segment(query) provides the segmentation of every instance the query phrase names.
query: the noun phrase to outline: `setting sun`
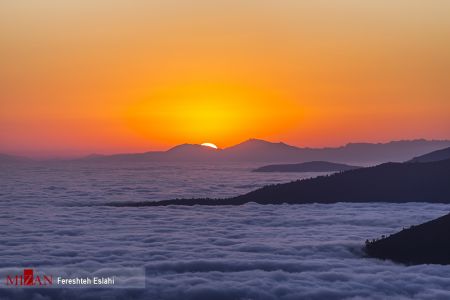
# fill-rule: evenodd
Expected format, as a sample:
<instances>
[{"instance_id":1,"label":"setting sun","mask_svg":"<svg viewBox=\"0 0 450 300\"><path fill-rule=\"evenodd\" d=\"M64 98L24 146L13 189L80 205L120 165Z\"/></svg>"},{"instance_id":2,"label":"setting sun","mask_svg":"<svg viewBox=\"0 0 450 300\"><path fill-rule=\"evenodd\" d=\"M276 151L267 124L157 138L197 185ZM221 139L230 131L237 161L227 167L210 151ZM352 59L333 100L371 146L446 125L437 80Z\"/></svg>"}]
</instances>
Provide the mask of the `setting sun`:
<instances>
[{"instance_id":1,"label":"setting sun","mask_svg":"<svg viewBox=\"0 0 450 300\"><path fill-rule=\"evenodd\" d=\"M205 142L207 143L202 143L201 146L209 147L214 149L218 149L218 148L215 144L211 143L209 143Z\"/></svg>"}]
</instances>

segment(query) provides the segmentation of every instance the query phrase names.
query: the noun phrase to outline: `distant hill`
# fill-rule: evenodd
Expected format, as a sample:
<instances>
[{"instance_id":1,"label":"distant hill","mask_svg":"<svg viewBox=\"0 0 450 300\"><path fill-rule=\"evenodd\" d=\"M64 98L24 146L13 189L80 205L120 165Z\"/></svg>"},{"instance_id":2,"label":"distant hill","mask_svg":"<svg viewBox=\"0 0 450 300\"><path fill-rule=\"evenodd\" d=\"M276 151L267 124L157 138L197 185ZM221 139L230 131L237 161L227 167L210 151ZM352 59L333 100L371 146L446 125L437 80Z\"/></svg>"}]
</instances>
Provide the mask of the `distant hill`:
<instances>
[{"instance_id":1,"label":"distant hill","mask_svg":"<svg viewBox=\"0 0 450 300\"><path fill-rule=\"evenodd\" d=\"M304 156L303 149L280 142L278 143L274 143L257 139L250 139L234 146L232 146L224 149L222 154L223 160L234 161L250 161L261 162L282 161L284 160L289 161Z\"/></svg>"},{"instance_id":2,"label":"distant hill","mask_svg":"<svg viewBox=\"0 0 450 300\"><path fill-rule=\"evenodd\" d=\"M354 202L392 202L396 203L415 202L450 203L450 160L425 163L386 163L373 167L363 168L337 173L327 176L323 176L281 184L267 186L237 197L225 199L178 199L155 202L123 203L111 203L107 205L120 206L153 206L176 205L240 205L251 202L262 204L294 204L317 203Z\"/></svg>"},{"instance_id":3,"label":"distant hill","mask_svg":"<svg viewBox=\"0 0 450 300\"><path fill-rule=\"evenodd\" d=\"M24 157L11 155L5 154L1 154L0 152L0 163L8 163L25 162L30 161L30 159Z\"/></svg>"},{"instance_id":4,"label":"distant hill","mask_svg":"<svg viewBox=\"0 0 450 300\"><path fill-rule=\"evenodd\" d=\"M173 160L177 160L182 161L188 159L192 161L209 161L217 159L220 154L221 150L203 146L195 144L183 144L174 147L170 149L162 154L166 159Z\"/></svg>"},{"instance_id":5,"label":"distant hill","mask_svg":"<svg viewBox=\"0 0 450 300\"><path fill-rule=\"evenodd\" d=\"M450 264L450 213L444 216L417 226L410 227L388 237L378 240L366 243L365 250L370 256L382 259L388 259L399 262L409 264Z\"/></svg>"},{"instance_id":6,"label":"distant hill","mask_svg":"<svg viewBox=\"0 0 450 300\"><path fill-rule=\"evenodd\" d=\"M98 157L84 157L83 161L132 161L145 162L149 161L174 162L250 162L273 163L302 163L312 161L332 161L337 163L370 165L390 161L397 162L406 161L416 156L450 146L450 141L438 141L416 140L373 144L369 143L354 143L334 148L301 148L281 143L276 143L255 139L251 139L234 146L223 149L214 149L192 144L185 144L177 146L167 151L158 151L142 153L109 155Z\"/></svg>"},{"instance_id":7,"label":"distant hill","mask_svg":"<svg viewBox=\"0 0 450 300\"><path fill-rule=\"evenodd\" d=\"M218 154L221 150L194 144L182 144L165 151L153 151L141 153L132 153L124 154L87 156L80 159L76 159L75 161L105 162L204 162L217 161Z\"/></svg>"},{"instance_id":8,"label":"distant hill","mask_svg":"<svg viewBox=\"0 0 450 300\"><path fill-rule=\"evenodd\" d=\"M345 171L360 168L359 166L355 166L343 164L335 163L324 161L315 161L311 162L308 162L296 164L280 164L263 166L259 168L253 170L253 172L328 172Z\"/></svg>"},{"instance_id":9,"label":"distant hill","mask_svg":"<svg viewBox=\"0 0 450 300\"><path fill-rule=\"evenodd\" d=\"M447 148L431 152L424 155L413 158L410 162L428 162L437 161L441 160L450 159L450 147Z\"/></svg>"}]
</instances>

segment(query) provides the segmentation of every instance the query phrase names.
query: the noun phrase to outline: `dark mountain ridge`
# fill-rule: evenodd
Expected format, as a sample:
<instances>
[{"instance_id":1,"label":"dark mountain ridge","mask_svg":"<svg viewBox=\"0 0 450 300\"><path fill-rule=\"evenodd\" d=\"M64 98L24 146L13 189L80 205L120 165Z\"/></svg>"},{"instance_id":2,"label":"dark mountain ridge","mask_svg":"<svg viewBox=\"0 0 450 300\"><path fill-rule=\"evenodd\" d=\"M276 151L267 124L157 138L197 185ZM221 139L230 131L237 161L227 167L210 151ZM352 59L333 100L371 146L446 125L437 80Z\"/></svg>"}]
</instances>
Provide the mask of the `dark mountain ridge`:
<instances>
[{"instance_id":1,"label":"dark mountain ridge","mask_svg":"<svg viewBox=\"0 0 450 300\"><path fill-rule=\"evenodd\" d=\"M324 161L313 161L309 162L294 164L281 164L269 165L263 166L253 170L253 172L328 172L345 171L360 168L359 166L355 166Z\"/></svg>"},{"instance_id":2,"label":"dark mountain ridge","mask_svg":"<svg viewBox=\"0 0 450 300\"><path fill-rule=\"evenodd\" d=\"M408 264L450 264L450 214L441 217L425 223L405 229L388 237L376 240L366 242L365 250L369 256L382 259L389 259L398 262Z\"/></svg>"},{"instance_id":3,"label":"dark mountain ridge","mask_svg":"<svg viewBox=\"0 0 450 300\"><path fill-rule=\"evenodd\" d=\"M429 162L450 159L450 147L449 147L447 148L446 148L434 151L421 156L415 157L409 162Z\"/></svg>"},{"instance_id":4,"label":"dark mountain ridge","mask_svg":"<svg viewBox=\"0 0 450 300\"><path fill-rule=\"evenodd\" d=\"M106 205L117 206L154 206L177 205L240 205L251 202L262 204L296 204L319 203L354 202L385 202L400 203L413 202L450 203L450 159L441 161L425 163L387 163L372 167L357 169L333 174L281 184L267 186L237 197L225 199L179 199L154 202L109 203Z\"/></svg>"},{"instance_id":5,"label":"dark mountain ridge","mask_svg":"<svg viewBox=\"0 0 450 300\"><path fill-rule=\"evenodd\" d=\"M185 144L174 147L166 151L156 151L143 153L107 155L99 157L87 157L79 160L90 161L138 161L145 162L149 161L176 162L251 162L278 163L300 163L312 161L332 161L336 163L374 164L390 161L398 162L407 160L413 157L450 146L450 141L429 141L425 140L395 141L387 143L352 143L341 147L329 148L301 148L281 143L274 143L256 139L251 139L234 146L219 150L192 144Z\"/></svg>"}]
</instances>

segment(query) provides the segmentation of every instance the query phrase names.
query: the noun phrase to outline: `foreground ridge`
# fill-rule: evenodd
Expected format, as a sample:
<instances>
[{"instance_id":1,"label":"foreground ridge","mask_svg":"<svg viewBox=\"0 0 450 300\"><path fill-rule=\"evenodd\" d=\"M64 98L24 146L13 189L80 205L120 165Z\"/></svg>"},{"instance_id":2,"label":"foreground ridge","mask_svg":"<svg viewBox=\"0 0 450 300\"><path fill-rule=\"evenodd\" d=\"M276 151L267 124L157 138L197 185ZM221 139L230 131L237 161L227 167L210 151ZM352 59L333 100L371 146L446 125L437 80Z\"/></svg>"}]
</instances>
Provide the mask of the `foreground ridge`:
<instances>
[{"instance_id":1,"label":"foreground ridge","mask_svg":"<svg viewBox=\"0 0 450 300\"><path fill-rule=\"evenodd\" d=\"M369 256L382 259L389 259L398 262L408 264L450 264L450 214L419 225L410 227L392 235L378 240L366 241L365 250Z\"/></svg>"},{"instance_id":2,"label":"foreground ridge","mask_svg":"<svg viewBox=\"0 0 450 300\"><path fill-rule=\"evenodd\" d=\"M288 183L267 186L237 197L221 199L202 198L190 199L178 199L158 201L132 202L118 202L102 204L107 206L126 207L181 205L185 206L200 205L241 205L252 202L260 204L296 204L319 203L354 202L389 202L396 203L417 202L440 203L450 203L450 159L441 161L422 163L387 163L372 167L351 170L330 175L296 181Z\"/></svg>"}]
</instances>

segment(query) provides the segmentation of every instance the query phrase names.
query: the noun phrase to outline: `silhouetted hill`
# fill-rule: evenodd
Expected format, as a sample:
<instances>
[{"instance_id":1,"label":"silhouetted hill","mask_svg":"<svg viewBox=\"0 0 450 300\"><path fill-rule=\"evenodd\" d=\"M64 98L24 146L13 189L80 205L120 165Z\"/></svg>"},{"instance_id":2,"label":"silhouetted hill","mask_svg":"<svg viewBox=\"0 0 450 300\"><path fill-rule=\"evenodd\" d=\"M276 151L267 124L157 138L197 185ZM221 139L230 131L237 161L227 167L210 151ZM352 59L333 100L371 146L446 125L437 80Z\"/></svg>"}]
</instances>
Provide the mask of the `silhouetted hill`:
<instances>
[{"instance_id":1,"label":"silhouetted hill","mask_svg":"<svg viewBox=\"0 0 450 300\"><path fill-rule=\"evenodd\" d=\"M437 161L441 160L450 159L450 147L447 148L431 152L424 155L413 158L410 162L428 162Z\"/></svg>"},{"instance_id":2,"label":"silhouetted hill","mask_svg":"<svg viewBox=\"0 0 450 300\"><path fill-rule=\"evenodd\" d=\"M90 156L77 160L96 162L173 162L202 162L217 161L217 155L221 150L194 144L183 144L174 147L166 151L153 151L142 153L118 154L114 155Z\"/></svg>"},{"instance_id":3,"label":"silhouetted hill","mask_svg":"<svg viewBox=\"0 0 450 300\"><path fill-rule=\"evenodd\" d=\"M269 161L290 160L301 155L302 149L294 146L288 145L282 142L274 143L257 139L250 139L234 146L232 146L224 149L223 156L224 160L241 161Z\"/></svg>"},{"instance_id":4,"label":"silhouetted hill","mask_svg":"<svg viewBox=\"0 0 450 300\"><path fill-rule=\"evenodd\" d=\"M415 202L450 203L450 160L422 163L386 163L373 167L363 168L287 183L267 186L237 197L226 199L179 199L154 202L126 203L114 203L108 204L115 206L151 206L174 205L240 205L251 202L262 204L280 204L284 203L293 204L351 202L392 202L396 203Z\"/></svg>"},{"instance_id":5,"label":"silhouetted hill","mask_svg":"<svg viewBox=\"0 0 450 300\"><path fill-rule=\"evenodd\" d=\"M162 155L164 159L174 161L212 161L217 159L219 154L222 150L203 146L196 144L183 144L174 147L163 153Z\"/></svg>"},{"instance_id":6,"label":"silhouetted hill","mask_svg":"<svg viewBox=\"0 0 450 300\"><path fill-rule=\"evenodd\" d=\"M163 153L165 152L155 151L149 151L151 152L139 153L128 153L124 154L104 155L91 155L78 159L74 159L71 161L78 161L99 162L105 162L109 163L118 162L136 162L159 161L163 161L164 156Z\"/></svg>"},{"instance_id":7,"label":"silhouetted hill","mask_svg":"<svg viewBox=\"0 0 450 300\"><path fill-rule=\"evenodd\" d=\"M217 150L209 147L205 147L198 144L182 144L174 147L166 151L166 153L174 154L178 154L189 155L194 153L195 154L201 152L211 151L215 151Z\"/></svg>"},{"instance_id":8,"label":"silhouetted hill","mask_svg":"<svg viewBox=\"0 0 450 300\"><path fill-rule=\"evenodd\" d=\"M224 149L219 158L229 161L277 162L284 163L301 163L311 161L331 161L339 163L356 164L376 164L386 162L402 162L415 156L423 154L450 146L450 141L429 141L421 139L417 140L401 141L394 141L386 143L350 143L341 147L315 148L302 148L296 147L282 143L274 143L256 139L250 139L240 144Z\"/></svg>"},{"instance_id":9,"label":"silhouetted hill","mask_svg":"<svg viewBox=\"0 0 450 300\"><path fill-rule=\"evenodd\" d=\"M8 163L25 162L30 161L30 159L24 157L11 155L5 154L1 154L0 152L0 163Z\"/></svg>"},{"instance_id":10,"label":"silhouetted hill","mask_svg":"<svg viewBox=\"0 0 450 300\"><path fill-rule=\"evenodd\" d=\"M422 139L412 140L394 141L386 143L351 143L341 148L333 154L334 159L328 159L329 161L340 162L363 162L373 160L372 161L377 163L388 162L403 162L413 157L450 146L447 141L429 141Z\"/></svg>"},{"instance_id":11,"label":"silhouetted hill","mask_svg":"<svg viewBox=\"0 0 450 300\"><path fill-rule=\"evenodd\" d=\"M141 162L152 161L158 161L187 162L191 161L202 162L251 162L274 163L301 163L311 161L331 161L339 163L358 164L373 164L391 161L404 161L416 156L450 146L450 141L428 141L424 140L402 141L397 141L386 143L371 144L369 143L358 143L348 144L342 147L332 148L302 148L296 147L282 143L274 143L256 139L251 139L237 145L220 150L189 144L185 144L177 146L167 151L159 151L131 154L121 154L98 157L93 157L85 158L82 160L95 161L137 161Z\"/></svg>"},{"instance_id":12,"label":"silhouetted hill","mask_svg":"<svg viewBox=\"0 0 450 300\"><path fill-rule=\"evenodd\" d=\"M450 214L425 223L405 229L388 237L378 240L366 243L365 251L371 256L382 259L388 259L399 262L409 264L450 264Z\"/></svg>"},{"instance_id":13,"label":"silhouetted hill","mask_svg":"<svg viewBox=\"0 0 450 300\"><path fill-rule=\"evenodd\" d=\"M296 164L280 164L263 166L252 171L255 172L328 172L345 171L360 168L359 166L355 166L343 164L329 162L323 161L314 161L312 162L308 162Z\"/></svg>"}]
</instances>

